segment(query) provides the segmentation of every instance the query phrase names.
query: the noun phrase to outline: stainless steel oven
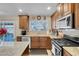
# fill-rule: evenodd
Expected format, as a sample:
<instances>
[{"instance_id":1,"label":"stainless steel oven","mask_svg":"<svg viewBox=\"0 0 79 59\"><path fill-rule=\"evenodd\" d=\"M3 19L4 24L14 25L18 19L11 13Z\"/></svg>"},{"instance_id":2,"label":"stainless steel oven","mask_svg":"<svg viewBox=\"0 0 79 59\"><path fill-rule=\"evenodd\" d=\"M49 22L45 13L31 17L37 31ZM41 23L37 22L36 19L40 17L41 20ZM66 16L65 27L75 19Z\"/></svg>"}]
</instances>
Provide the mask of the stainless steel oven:
<instances>
[{"instance_id":1,"label":"stainless steel oven","mask_svg":"<svg viewBox=\"0 0 79 59\"><path fill-rule=\"evenodd\" d=\"M53 39L52 42L52 49L53 47L52 51L55 57L56 56L63 56L63 47L79 47L79 38L69 36L65 35L64 34L64 38L60 39Z\"/></svg>"},{"instance_id":2,"label":"stainless steel oven","mask_svg":"<svg viewBox=\"0 0 79 59\"><path fill-rule=\"evenodd\" d=\"M54 56L62 56L62 46L61 48L58 44L57 45L54 41L52 45L53 45L53 52Z\"/></svg>"}]
</instances>

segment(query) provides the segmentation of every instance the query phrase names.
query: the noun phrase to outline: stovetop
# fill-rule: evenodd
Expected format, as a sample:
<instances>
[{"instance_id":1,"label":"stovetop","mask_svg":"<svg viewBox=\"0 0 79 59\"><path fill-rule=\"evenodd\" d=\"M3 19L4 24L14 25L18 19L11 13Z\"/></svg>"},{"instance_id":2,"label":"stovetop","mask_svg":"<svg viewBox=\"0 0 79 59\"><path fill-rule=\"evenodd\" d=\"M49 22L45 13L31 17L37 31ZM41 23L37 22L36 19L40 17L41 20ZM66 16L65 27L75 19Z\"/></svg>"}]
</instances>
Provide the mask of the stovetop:
<instances>
[{"instance_id":1,"label":"stovetop","mask_svg":"<svg viewBox=\"0 0 79 59\"><path fill-rule=\"evenodd\" d=\"M79 46L79 43L74 42L65 38L61 39L56 39L52 40L52 41L61 46L73 46L71 47L75 46Z\"/></svg>"}]
</instances>

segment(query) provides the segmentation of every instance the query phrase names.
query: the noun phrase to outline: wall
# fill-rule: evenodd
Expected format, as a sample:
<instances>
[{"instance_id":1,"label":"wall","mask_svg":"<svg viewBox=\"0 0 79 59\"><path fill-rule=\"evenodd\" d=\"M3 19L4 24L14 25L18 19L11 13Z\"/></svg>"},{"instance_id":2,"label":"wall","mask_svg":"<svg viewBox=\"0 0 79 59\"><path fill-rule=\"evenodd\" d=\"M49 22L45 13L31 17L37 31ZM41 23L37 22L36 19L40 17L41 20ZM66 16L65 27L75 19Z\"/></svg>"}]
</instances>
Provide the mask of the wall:
<instances>
[{"instance_id":1,"label":"wall","mask_svg":"<svg viewBox=\"0 0 79 59\"><path fill-rule=\"evenodd\" d=\"M2 20L7 21L5 20L9 21L13 21L15 25L15 39L16 37L17 36L19 35L21 30L19 28L19 24L18 26L19 22L19 17L17 16L0 16L0 20Z\"/></svg>"},{"instance_id":2,"label":"wall","mask_svg":"<svg viewBox=\"0 0 79 59\"><path fill-rule=\"evenodd\" d=\"M45 32L48 32L51 28L51 17L47 16L46 15L46 20L48 23L47 22L48 26L47 29L49 29ZM29 19L29 23L30 24L31 21L36 20L37 20L37 16L30 16ZM30 27L32 26L29 25L29 28L30 33L32 30ZM44 18L45 17L41 16L41 20L44 20ZM32 19L32 17L35 17L35 19ZM37 32L37 31L36 30L36 32ZM43 32L44 34L44 31Z\"/></svg>"},{"instance_id":3,"label":"wall","mask_svg":"<svg viewBox=\"0 0 79 59\"><path fill-rule=\"evenodd\" d=\"M7 20L10 21L10 20L14 21L15 25L15 37L21 34L21 29L19 29L19 17L17 16L0 16L0 20L5 20L3 21ZM47 16L48 24L48 30L52 29L51 28L51 18ZM31 18L28 19L31 20ZM30 17L32 17L31 15Z\"/></svg>"}]
</instances>

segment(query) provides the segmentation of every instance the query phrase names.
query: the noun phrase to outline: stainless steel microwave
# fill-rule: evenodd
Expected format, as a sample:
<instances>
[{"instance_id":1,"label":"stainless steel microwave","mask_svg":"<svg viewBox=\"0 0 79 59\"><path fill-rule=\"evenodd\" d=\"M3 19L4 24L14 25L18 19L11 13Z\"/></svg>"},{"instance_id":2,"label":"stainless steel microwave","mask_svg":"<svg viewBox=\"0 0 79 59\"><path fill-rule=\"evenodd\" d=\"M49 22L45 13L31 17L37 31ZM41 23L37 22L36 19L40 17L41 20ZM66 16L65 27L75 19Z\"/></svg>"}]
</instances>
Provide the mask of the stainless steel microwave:
<instances>
[{"instance_id":1,"label":"stainless steel microwave","mask_svg":"<svg viewBox=\"0 0 79 59\"><path fill-rule=\"evenodd\" d=\"M64 28L75 28L74 15L75 14L69 14L65 16L58 20L56 25L57 27L57 29Z\"/></svg>"}]
</instances>

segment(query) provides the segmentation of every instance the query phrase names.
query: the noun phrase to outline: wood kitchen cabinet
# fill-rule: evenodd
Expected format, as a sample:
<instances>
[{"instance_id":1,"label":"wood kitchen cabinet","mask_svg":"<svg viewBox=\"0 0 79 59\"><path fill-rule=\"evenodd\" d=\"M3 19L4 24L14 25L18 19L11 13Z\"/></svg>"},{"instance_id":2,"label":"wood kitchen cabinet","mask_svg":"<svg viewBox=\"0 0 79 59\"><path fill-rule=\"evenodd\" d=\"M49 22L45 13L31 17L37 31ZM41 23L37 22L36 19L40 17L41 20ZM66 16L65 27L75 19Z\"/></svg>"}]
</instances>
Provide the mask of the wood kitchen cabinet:
<instances>
[{"instance_id":1,"label":"wood kitchen cabinet","mask_svg":"<svg viewBox=\"0 0 79 59\"><path fill-rule=\"evenodd\" d=\"M51 49L51 39L48 37L32 37L31 40L31 48L40 48Z\"/></svg>"},{"instance_id":2,"label":"wood kitchen cabinet","mask_svg":"<svg viewBox=\"0 0 79 59\"><path fill-rule=\"evenodd\" d=\"M40 48L50 48L50 45L49 45L51 43L49 37L40 37ZM48 44L48 43L49 43L49 44Z\"/></svg>"},{"instance_id":3,"label":"wood kitchen cabinet","mask_svg":"<svg viewBox=\"0 0 79 59\"><path fill-rule=\"evenodd\" d=\"M28 29L29 25L29 16L25 15L19 15L19 28L22 29Z\"/></svg>"},{"instance_id":4,"label":"wood kitchen cabinet","mask_svg":"<svg viewBox=\"0 0 79 59\"><path fill-rule=\"evenodd\" d=\"M72 56L69 52L64 49L63 50L63 56Z\"/></svg>"},{"instance_id":5,"label":"wood kitchen cabinet","mask_svg":"<svg viewBox=\"0 0 79 59\"><path fill-rule=\"evenodd\" d=\"M22 56L28 56L29 54L29 44L22 54Z\"/></svg>"},{"instance_id":6,"label":"wood kitchen cabinet","mask_svg":"<svg viewBox=\"0 0 79 59\"><path fill-rule=\"evenodd\" d=\"M78 13L79 15L78 10L78 3L76 7L75 8L75 3L61 3L57 5L57 9L55 13L53 13L53 15L51 17L51 25L52 31L54 28L55 30L57 26L56 26L58 18L59 19L60 19L65 16L71 13L71 14L75 15L74 19L76 16L76 21L73 21L77 24L73 27L77 26L75 27L78 28L79 27L79 23L78 16L79 18ZM75 9L76 9L76 10L75 11Z\"/></svg>"},{"instance_id":7,"label":"wood kitchen cabinet","mask_svg":"<svg viewBox=\"0 0 79 59\"><path fill-rule=\"evenodd\" d=\"M71 12L71 4L69 3L64 3L64 15L65 15Z\"/></svg>"},{"instance_id":8,"label":"wood kitchen cabinet","mask_svg":"<svg viewBox=\"0 0 79 59\"><path fill-rule=\"evenodd\" d=\"M79 29L79 3L76 3L75 6L75 28L78 29Z\"/></svg>"},{"instance_id":9,"label":"wood kitchen cabinet","mask_svg":"<svg viewBox=\"0 0 79 59\"><path fill-rule=\"evenodd\" d=\"M59 13L59 17L61 18L63 16L64 10L64 3L60 3L62 4L59 4L57 9L59 10L57 10Z\"/></svg>"},{"instance_id":10,"label":"wood kitchen cabinet","mask_svg":"<svg viewBox=\"0 0 79 59\"><path fill-rule=\"evenodd\" d=\"M39 37L32 37L31 40L31 48L39 48L39 43L40 45L39 41Z\"/></svg>"},{"instance_id":11,"label":"wood kitchen cabinet","mask_svg":"<svg viewBox=\"0 0 79 59\"><path fill-rule=\"evenodd\" d=\"M58 11L60 15L59 14L60 18L71 13L74 13L75 9L75 4L73 3L60 3L59 5L58 3L57 11Z\"/></svg>"},{"instance_id":12,"label":"wood kitchen cabinet","mask_svg":"<svg viewBox=\"0 0 79 59\"><path fill-rule=\"evenodd\" d=\"M64 3L64 15L66 15L70 13L74 13L75 8L75 4L73 3Z\"/></svg>"},{"instance_id":13,"label":"wood kitchen cabinet","mask_svg":"<svg viewBox=\"0 0 79 59\"><path fill-rule=\"evenodd\" d=\"M56 22L59 17L59 12L56 11L51 17L51 26L52 30L55 29L56 29Z\"/></svg>"}]
</instances>

